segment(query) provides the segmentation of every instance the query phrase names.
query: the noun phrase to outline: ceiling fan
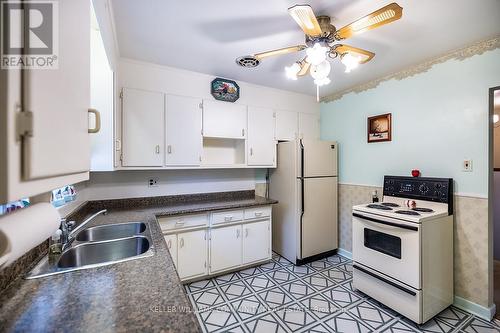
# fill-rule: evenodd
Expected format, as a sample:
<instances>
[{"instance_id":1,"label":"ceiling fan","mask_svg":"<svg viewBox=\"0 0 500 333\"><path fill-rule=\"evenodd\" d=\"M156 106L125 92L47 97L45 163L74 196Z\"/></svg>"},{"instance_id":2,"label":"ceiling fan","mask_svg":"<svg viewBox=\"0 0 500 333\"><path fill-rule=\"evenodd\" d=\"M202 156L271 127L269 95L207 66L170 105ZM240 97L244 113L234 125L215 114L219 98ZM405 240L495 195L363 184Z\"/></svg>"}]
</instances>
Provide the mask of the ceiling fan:
<instances>
[{"instance_id":1,"label":"ceiling fan","mask_svg":"<svg viewBox=\"0 0 500 333\"><path fill-rule=\"evenodd\" d=\"M346 68L346 72L350 72L354 68L371 60L376 55L369 51L343 44L335 44L335 42L344 40L354 35L388 24L401 18L403 8L396 3L391 3L337 30L335 26L331 24L331 17L323 15L316 17L310 5L296 5L289 8L288 12L305 33L305 44L282 48L237 58L236 61L240 66L249 68L258 66L262 60L268 57L281 55L306 50L306 56L290 66L285 67L287 77L294 80L309 73L311 74L317 87L330 83L329 75L331 66L327 58L339 58Z\"/></svg>"}]
</instances>

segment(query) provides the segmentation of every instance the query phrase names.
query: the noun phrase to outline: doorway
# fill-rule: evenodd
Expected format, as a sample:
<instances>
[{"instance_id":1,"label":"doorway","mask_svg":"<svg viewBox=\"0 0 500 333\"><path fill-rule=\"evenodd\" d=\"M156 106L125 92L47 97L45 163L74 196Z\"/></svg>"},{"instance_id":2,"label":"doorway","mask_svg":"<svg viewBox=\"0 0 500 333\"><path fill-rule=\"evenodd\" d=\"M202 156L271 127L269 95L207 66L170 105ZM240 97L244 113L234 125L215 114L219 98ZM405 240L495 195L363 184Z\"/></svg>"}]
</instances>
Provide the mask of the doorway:
<instances>
[{"instance_id":1,"label":"doorway","mask_svg":"<svg viewBox=\"0 0 500 333\"><path fill-rule=\"evenodd\" d=\"M494 291L493 296L497 311L495 315L496 319L500 319L500 87L490 88L490 115L492 119L493 126L493 138L492 142L493 148L493 191L492 210L489 211L493 214L493 285Z\"/></svg>"}]
</instances>

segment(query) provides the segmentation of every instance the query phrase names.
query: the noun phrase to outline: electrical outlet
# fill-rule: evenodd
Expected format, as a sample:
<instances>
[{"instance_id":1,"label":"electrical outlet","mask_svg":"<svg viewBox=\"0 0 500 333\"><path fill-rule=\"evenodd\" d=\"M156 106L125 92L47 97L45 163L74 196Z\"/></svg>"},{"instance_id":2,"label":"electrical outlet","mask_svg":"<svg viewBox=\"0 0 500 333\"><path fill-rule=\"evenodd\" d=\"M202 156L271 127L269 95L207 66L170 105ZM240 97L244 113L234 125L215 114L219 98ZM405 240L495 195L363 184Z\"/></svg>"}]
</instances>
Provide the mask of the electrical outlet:
<instances>
[{"instance_id":1,"label":"electrical outlet","mask_svg":"<svg viewBox=\"0 0 500 333\"><path fill-rule=\"evenodd\" d=\"M148 187L156 187L158 186L158 182L159 182L158 178L150 178L148 181Z\"/></svg>"},{"instance_id":2,"label":"electrical outlet","mask_svg":"<svg viewBox=\"0 0 500 333\"><path fill-rule=\"evenodd\" d=\"M472 172L472 160L464 160L463 163L463 172Z\"/></svg>"}]
</instances>

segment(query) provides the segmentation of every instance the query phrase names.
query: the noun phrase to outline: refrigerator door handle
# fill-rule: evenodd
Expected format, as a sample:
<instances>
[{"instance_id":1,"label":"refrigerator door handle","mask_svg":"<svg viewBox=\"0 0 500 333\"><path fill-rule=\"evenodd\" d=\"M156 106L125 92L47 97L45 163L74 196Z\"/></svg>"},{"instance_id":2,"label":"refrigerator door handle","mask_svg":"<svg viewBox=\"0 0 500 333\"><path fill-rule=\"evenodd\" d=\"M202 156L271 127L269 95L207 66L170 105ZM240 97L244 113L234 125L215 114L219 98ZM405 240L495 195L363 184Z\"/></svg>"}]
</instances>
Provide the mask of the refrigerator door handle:
<instances>
[{"instance_id":1,"label":"refrigerator door handle","mask_svg":"<svg viewBox=\"0 0 500 333\"><path fill-rule=\"evenodd\" d=\"M301 155L300 159L301 167L301 175L300 179L301 183L301 205L300 226L300 242L299 246L300 256L302 259L302 242L303 218L305 210L305 200L304 196L305 190L304 169L304 147L301 138L300 143Z\"/></svg>"}]
</instances>

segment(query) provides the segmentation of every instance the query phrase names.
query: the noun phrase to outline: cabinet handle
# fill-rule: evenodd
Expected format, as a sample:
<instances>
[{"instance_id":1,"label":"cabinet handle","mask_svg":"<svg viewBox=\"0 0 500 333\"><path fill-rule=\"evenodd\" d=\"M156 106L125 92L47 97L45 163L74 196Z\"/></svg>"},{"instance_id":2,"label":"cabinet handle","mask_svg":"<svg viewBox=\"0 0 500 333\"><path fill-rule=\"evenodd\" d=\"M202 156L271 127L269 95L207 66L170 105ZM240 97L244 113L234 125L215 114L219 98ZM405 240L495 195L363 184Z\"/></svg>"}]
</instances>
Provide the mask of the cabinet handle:
<instances>
[{"instance_id":1,"label":"cabinet handle","mask_svg":"<svg viewBox=\"0 0 500 333\"><path fill-rule=\"evenodd\" d=\"M225 216L224 219L225 222L231 221L233 218L232 216Z\"/></svg>"},{"instance_id":2,"label":"cabinet handle","mask_svg":"<svg viewBox=\"0 0 500 333\"><path fill-rule=\"evenodd\" d=\"M170 239L167 244L168 244L168 248L171 249L171 239Z\"/></svg>"},{"instance_id":3,"label":"cabinet handle","mask_svg":"<svg viewBox=\"0 0 500 333\"><path fill-rule=\"evenodd\" d=\"M100 131L101 125L101 120L99 111L95 110L97 109L90 108L89 110L88 108L88 113L91 113L95 115L95 127L92 129L88 128L88 133L97 133Z\"/></svg>"},{"instance_id":4,"label":"cabinet handle","mask_svg":"<svg viewBox=\"0 0 500 333\"><path fill-rule=\"evenodd\" d=\"M252 157L253 153L253 148L250 148L250 154Z\"/></svg>"},{"instance_id":5,"label":"cabinet handle","mask_svg":"<svg viewBox=\"0 0 500 333\"><path fill-rule=\"evenodd\" d=\"M262 216L262 212L255 212L255 216L258 217Z\"/></svg>"},{"instance_id":6,"label":"cabinet handle","mask_svg":"<svg viewBox=\"0 0 500 333\"><path fill-rule=\"evenodd\" d=\"M172 152L172 148L170 144L169 146L168 144L167 149L168 154L171 154Z\"/></svg>"},{"instance_id":7,"label":"cabinet handle","mask_svg":"<svg viewBox=\"0 0 500 333\"><path fill-rule=\"evenodd\" d=\"M156 153L156 154L160 154L160 145L156 145L155 149Z\"/></svg>"},{"instance_id":8,"label":"cabinet handle","mask_svg":"<svg viewBox=\"0 0 500 333\"><path fill-rule=\"evenodd\" d=\"M245 131L246 130L242 129L242 136L245 136Z\"/></svg>"},{"instance_id":9,"label":"cabinet handle","mask_svg":"<svg viewBox=\"0 0 500 333\"><path fill-rule=\"evenodd\" d=\"M182 248L184 245L184 240L185 239L181 238L179 246Z\"/></svg>"},{"instance_id":10,"label":"cabinet handle","mask_svg":"<svg viewBox=\"0 0 500 333\"><path fill-rule=\"evenodd\" d=\"M248 237L248 232L249 234L248 228L245 228L245 237Z\"/></svg>"},{"instance_id":11,"label":"cabinet handle","mask_svg":"<svg viewBox=\"0 0 500 333\"><path fill-rule=\"evenodd\" d=\"M236 234L236 238L239 238L240 234L240 229L235 230L237 231Z\"/></svg>"}]
</instances>

